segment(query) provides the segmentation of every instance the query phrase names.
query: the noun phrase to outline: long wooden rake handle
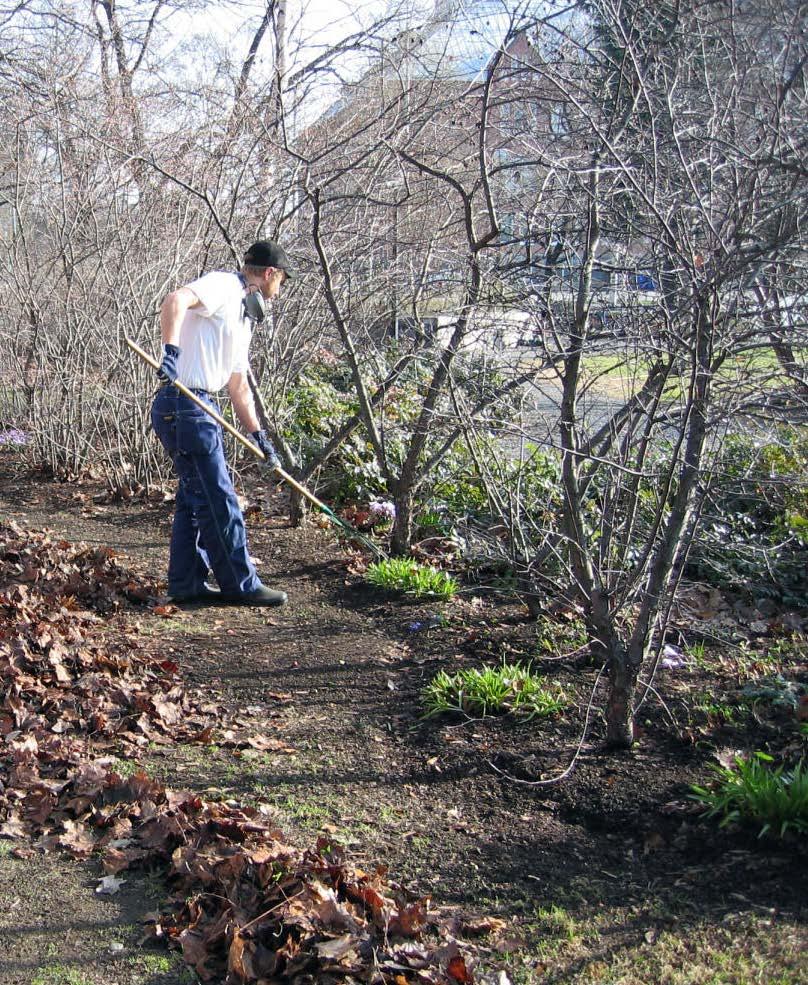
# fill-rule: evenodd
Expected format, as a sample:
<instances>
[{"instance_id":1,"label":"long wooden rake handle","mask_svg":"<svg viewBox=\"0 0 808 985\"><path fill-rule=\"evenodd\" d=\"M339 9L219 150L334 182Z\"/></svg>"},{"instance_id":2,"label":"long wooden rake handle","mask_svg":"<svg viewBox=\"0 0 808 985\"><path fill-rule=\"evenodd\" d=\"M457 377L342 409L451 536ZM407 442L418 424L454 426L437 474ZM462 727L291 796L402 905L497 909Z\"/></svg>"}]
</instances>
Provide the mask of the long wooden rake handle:
<instances>
[{"instance_id":1,"label":"long wooden rake handle","mask_svg":"<svg viewBox=\"0 0 808 985\"><path fill-rule=\"evenodd\" d=\"M180 392L204 411L258 459L263 461L265 457L259 448L246 438L217 412L178 380L174 380L173 384ZM331 514L330 509L316 497L305 487L299 483L279 466L275 466L274 473L285 482L294 488L314 505L324 512ZM129 348L155 370L159 370L159 363L126 335L125 341Z\"/></svg>"}]
</instances>

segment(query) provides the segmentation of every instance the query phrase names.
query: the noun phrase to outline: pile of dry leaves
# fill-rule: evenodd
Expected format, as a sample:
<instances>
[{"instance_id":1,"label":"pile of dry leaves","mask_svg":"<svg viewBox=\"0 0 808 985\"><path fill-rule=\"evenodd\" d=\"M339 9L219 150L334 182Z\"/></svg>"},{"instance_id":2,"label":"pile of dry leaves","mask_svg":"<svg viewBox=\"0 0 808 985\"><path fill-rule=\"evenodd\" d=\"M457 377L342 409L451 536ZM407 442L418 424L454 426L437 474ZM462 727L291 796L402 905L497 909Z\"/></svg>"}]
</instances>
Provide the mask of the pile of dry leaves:
<instances>
[{"instance_id":1,"label":"pile of dry leaves","mask_svg":"<svg viewBox=\"0 0 808 985\"><path fill-rule=\"evenodd\" d=\"M337 845L322 840L309 852L290 847L258 810L203 800L193 793L173 791L138 771L126 779L110 769L112 755L126 756L149 741L212 741L222 709L196 700L182 689L175 663L139 654L136 638L113 634L99 615L154 598L154 586L141 584L115 560L113 552L85 549L10 525L0 525L0 836L16 839L18 857L58 848L81 858L99 856L106 874L98 890L112 893L120 883L120 873L139 865L166 870L173 893L164 913L150 917L148 937L179 947L202 980L234 983L303 982L471 983L470 964L451 935L451 926L429 912L426 900L407 900L382 871L363 872L350 862Z\"/></svg>"}]
</instances>

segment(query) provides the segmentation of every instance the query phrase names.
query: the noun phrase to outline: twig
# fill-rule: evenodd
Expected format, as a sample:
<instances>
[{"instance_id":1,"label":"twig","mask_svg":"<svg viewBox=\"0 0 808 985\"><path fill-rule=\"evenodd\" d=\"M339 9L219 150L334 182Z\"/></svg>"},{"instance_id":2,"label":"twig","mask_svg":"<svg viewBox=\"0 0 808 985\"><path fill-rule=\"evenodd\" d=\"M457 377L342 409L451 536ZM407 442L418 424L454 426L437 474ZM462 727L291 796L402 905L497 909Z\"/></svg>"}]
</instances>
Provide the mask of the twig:
<instances>
[{"instance_id":1,"label":"twig","mask_svg":"<svg viewBox=\"0 0 808 985\"><path fill-rule=\"evenodd\" d=\"M580 739L574 754L567 768L559 776L544 780L529 781L514 777L506 773L489 760L488 765L496 772L509 781L531 787L541 787L554 785L561 782L570 775L581 752L588 730L591 713L594 702L594 697L601 677L606 667L605 662L599 671L594 684L586 711L585 721Z\"/></svg>"},{"instance_id":2,"label":"twig","mask_svg":"<svg viewBox=\"0 0 808 985\"><path fill-rule=\"evenodd\" d=\"M667 705L659 692L649 680L648 682L639 681L640 684L644 685L646 689L644 693L642 701L644 702L649 692L656 697L672 725L678 730L678 723L675 717ZM642 702L637 707L637 711L641 706Z\"/></svg>"},{"instance_id":3,"label":"twig","mask_svg":"<svg viewBox=\"0 0 808 985\"><path fill-rule=\"evenodd\" d=\"M285 897L277 904L247 923L237 928L239 933L243 933L246 929L270 914L285 904L303 894L306 889L302 889L291 896Z\"/></svg>"}]
</instances>

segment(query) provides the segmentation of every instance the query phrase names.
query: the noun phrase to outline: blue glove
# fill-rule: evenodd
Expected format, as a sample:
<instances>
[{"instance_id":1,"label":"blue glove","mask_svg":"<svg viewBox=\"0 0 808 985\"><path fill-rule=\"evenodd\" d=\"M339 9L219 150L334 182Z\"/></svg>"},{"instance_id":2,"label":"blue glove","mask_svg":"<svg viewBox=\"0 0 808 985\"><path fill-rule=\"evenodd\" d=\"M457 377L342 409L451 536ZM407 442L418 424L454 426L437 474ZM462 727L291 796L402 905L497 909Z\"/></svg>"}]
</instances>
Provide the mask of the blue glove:
<instances>
[{"instance_id":1,"label":"blue glove","mask_svg":"<svg viewBox=\"0 0 808 985\"><path fill-rule=\"evenodd\" d=\"M281 462L271 442L263 429L252 433L252 437L259 450L264 454L265 458L261 465L265 468L272 470L281 467Z\"/></svg>"},{"instance_id":2,"label":"blue glove","mask_svg":"<svg viewBox=\"0 0 808 985\"><path fill-rule=\"evenodd\" d=\"M177 361L180 354L180 349L176 346L169 344L164 344L162 361L157 371L158 378L164 382L169 383L173 383L178 377Z\"/></svg>"}]
</instances>

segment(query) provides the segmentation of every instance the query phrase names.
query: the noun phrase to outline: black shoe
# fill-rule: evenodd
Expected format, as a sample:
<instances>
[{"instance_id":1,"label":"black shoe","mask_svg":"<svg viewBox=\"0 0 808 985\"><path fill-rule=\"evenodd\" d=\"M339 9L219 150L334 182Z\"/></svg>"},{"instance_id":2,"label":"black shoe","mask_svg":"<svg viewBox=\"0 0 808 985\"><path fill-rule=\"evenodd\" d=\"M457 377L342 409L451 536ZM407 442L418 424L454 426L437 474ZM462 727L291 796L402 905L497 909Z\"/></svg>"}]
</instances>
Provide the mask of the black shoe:
<instances>
[{"instance_id":1,"label":"black shoe","mask_svg":"<svg viewBox=\"0 0 808 985\"><path fill-rule=\"evenodd\" d=\"M173 596L169 595L169 601L174 604L215 604L221 602L222 596L219 589L204 585L196 594L185 596Z\"/></svg>"},{"instance_id":2,"label":"black shoe","mask_svg":"<svg viewBox=\"0 0 808 985\"><path fill-rule=\"evenodd\" d=\"M284 592L268 588L263 585L251 592L237 595L220 596L222 604L253 606L276 606L283 605L287 600L287 594Z\"/></svg>"}]
</instances>

